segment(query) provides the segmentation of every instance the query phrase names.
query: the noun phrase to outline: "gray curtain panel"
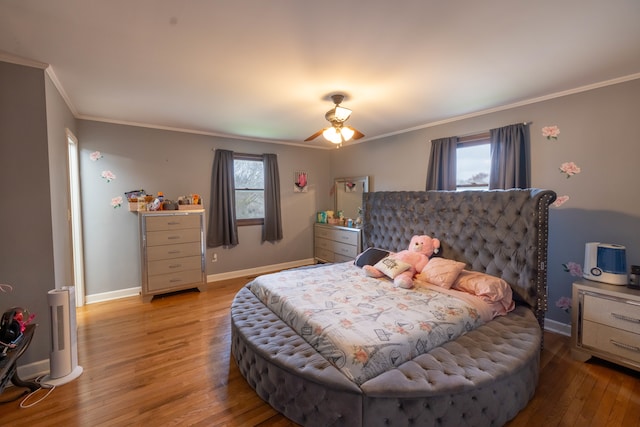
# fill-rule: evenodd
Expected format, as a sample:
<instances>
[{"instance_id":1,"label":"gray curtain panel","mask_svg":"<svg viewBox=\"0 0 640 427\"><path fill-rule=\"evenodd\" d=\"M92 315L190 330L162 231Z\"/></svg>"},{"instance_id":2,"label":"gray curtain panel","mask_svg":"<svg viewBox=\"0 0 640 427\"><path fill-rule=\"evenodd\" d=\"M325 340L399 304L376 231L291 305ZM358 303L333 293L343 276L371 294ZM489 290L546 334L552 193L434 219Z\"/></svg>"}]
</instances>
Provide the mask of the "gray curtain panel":
<instances>
[{"instance_id":1,"label":"gray curtain panel","mask_svg":"<svg viewBox=\"0 0 640 427\"><path fill-rule=\"evenodd\" d=\"M429 163L427 173L426 190L456 190L456 173L457 161L456 163L458 137L449 137L433 140L431 142L431 149Z\"/></svg>"},{"instance_id":2,"label":"gray curtain panel","mask_svg":"<svg viewBox=\"0 0 640 427\"><path fill-rule=\"evenodd\" d=\"M489 184L489 189L530 188L529 147L530 139L529 124L520 123L490 130L491 150L491 168Z\"/></svg>"},{"instance_id":3,"label":"gray curtain panel","mask_svg":"<svg viewBox=\"0 0 640 427\"><path fill-rule=\"evenodd\" d=\"M238 244L238 236L236 220L235 205L234 162L234 155L233 151L216 149L212 169L210 206L209 215L209 224L207 234L207 247L234 246Z\"/></svg>"},{"instance_id":4,"label":"gray curtain panel","mask_svg":"<svg viewBox=\"0 0 640 427\"><path fill-rule=\"evenodd\" d=\"M274 242L282 239L283 235L281 219L280 190L280 180L277 159L277 155L273 154L263 154L264 174L265 181L264 196L265 211L264 218L264 222L262 230L262 241Z\"/></svg>"}]
</instances>

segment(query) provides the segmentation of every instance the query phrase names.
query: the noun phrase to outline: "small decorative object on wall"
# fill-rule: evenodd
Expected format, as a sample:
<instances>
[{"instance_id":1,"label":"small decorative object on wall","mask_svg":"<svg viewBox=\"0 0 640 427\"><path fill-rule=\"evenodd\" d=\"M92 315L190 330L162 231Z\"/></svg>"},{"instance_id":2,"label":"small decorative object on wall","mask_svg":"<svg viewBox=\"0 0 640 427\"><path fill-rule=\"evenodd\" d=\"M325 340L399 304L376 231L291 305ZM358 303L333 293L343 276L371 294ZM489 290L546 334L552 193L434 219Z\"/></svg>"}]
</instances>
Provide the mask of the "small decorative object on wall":
<instances>
[{"instance_id":1,"label":"small decorative object on wall","mask_svg":"<svg viewBox=\"0 0 640 427\"><path fill-rule=\"evenodd\" d=\"M564 196L558 196L552 206L556 207L560 207L561 206L569 200L571 198L567 195L562 195Z\"/></svg>"},{"instance_id":2,"label":"small decorative object on wall","mask_svg":"<svg viewBox=\"0 0 640 427\"><path fill-rule=\"evenodd\" d=\"M11 292L13 289L12 285L8 284L6 284L0 283L0 291L6 293Z\"/></svg>"},{"instance_id":3,"label":"small decorative object on wall","mask_svg":"<svg viewBox=\"0 0 640 427\"><path fill-rule=\"evenodd\" d=\"M562 309L565 313L569 313L572 307L572 299L568 297L564 296L557 300L555 304L558 308Z\"/></svg>"},{"instance_id":4,"label":"small decorative object on wall","mask_svg":"<svg viewBox=\"0 0 640 427\"><path fill-rule=\"evenodd\" d=\"M101 177L105 179L107 183L111 182L111 181L116 179L116 175L112 172L108 170L106 170L101 173Z\"/></svg>"},{"instance_id":5,"label":"small decorative object on wall","mask_svg":"<svg viewBox=\"0 0 640 427\"><path fill-rule=\"evenodd\" d=\"M117 208L121 207L121 206L123 202L123 197L121 196L116 196L111 199L111 205L114 209Z\"/></svg>"},{"instance_id":6,"label":"small decorative object on wall","mask_svg":"<svg viewBox=\"0 0 640 427\"><path fill-rule=\"evenodd\" d=\"M103 157L100 151L95 151L91 153L90 154L90 160L95 161L96 161Z\"/></svg>"},{"instance_id":7,"label":"small decorative object on wall","mask_svg":"<svg viewBox=\"0 0 640 427\"><path fill-rule=\"evenodd\" d=\"M558 126L554 125L552 126L546 126L542 128L542 135L548 139L549 140L554 139L552 140L557 140L560 133Z\"/></svg>"},{"instance_id":8,"label":"small decorative object on wall","mask_svg":"<svg viewBox=\"0 0 640 427\"><path fill-rule=\"evenodd\" d=\"M578 263L572 262L571 261L564 264L562 264L563 268L565 272L569 272L571 276L580 277L584 276L583 275L582 266Z\"/></svg>"},{"instance_id":9,"label":"small decorative object on wall","mask_svg":"<svg viewBox=\"0 0 640 427\"><path fill-rule=\"evenodd\" d=\"M305 172L295 172L294 175L294 192L307 192L308 178L308 174Z\"/></svg>"},{"instance_id":10,"label":"small decorative object on wall","mask_svg":"<svg viewBox=\"0 0 640 427\"><path fill-rule=\"evenodd\" d=\"M567 179L581 172L581 169L573 162L566 162L561 164L559 168L560 172L566 174Z\"/></svg>"}]
</instances>

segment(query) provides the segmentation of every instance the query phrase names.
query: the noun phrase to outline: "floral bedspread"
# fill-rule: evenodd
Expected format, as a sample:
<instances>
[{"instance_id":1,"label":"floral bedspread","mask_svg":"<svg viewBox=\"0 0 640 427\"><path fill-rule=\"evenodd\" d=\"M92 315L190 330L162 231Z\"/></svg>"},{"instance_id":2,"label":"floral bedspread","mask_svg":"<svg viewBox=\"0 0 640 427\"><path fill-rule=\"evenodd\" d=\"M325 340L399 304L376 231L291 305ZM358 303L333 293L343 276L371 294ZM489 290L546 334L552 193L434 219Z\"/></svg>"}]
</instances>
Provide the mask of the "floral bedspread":
<instances>
[{"instance_id":1,"label":"floral bedspread","mask_svg":"<svg viewBox=\"0 0 640 427\"><path fill-rule=\"evenodd\" d=\"M410 290L394 287L390 280L368 278L361 269L348 262L285 271L258 277L248 286L256 296L330 362L354 382L359 385L374 377L440 345L456 338L484 323L486 318L482 306L475 306L469 298L460 298L450 295L456 291L438 291L436 286L415 288Z\"/></svg>"}]
</instances>

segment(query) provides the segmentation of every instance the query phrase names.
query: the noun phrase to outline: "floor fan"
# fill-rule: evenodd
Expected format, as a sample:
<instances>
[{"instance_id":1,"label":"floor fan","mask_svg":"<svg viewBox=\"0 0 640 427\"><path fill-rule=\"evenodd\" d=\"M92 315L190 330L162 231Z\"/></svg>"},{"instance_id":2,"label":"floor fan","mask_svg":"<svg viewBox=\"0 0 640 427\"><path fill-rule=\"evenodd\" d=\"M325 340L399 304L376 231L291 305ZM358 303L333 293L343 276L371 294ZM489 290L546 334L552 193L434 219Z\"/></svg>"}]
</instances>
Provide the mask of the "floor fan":
<instances>
[{"instance_id":1,"label":"floor fan","mask_svg":"<svg viewBox=\"0 0 640 427\"><path fill-rule=\"evenodd\" d=\"M52 344L50 356L50 374L44 377L41 382L53 386L65 384L77 378L82 374L83 368L78 365L76 312L75 299L75 287L70 286L48 291L48 300L51 318L51 330Z\"/></svg>"}]
</instances>

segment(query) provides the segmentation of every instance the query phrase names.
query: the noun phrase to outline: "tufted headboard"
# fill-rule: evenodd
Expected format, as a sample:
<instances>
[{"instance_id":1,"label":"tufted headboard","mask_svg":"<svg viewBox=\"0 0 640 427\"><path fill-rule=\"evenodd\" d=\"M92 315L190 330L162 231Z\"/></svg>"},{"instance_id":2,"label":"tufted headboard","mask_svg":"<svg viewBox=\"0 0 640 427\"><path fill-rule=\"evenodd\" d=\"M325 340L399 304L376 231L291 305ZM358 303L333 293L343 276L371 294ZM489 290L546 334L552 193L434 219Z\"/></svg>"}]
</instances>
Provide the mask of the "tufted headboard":
<instances>
[{"instance_id":1,"label":"tufted headboard","mask_svg":"<svg viewBox=\"0 0 640 427\"><path fill-rule=\"evenodd\" d=\"M508 190L473 191L370 192L363 195L363 247L374 247L394 251L406 249L412 236L426 234L441 240L443 257L465 262L468 269L484 272L502 278L511 285L516 301L531 306L542 328L547 307L547 277L548 207L556 198L554 191L535 189L514 189Z\"/></svg>"}]
</instances>

